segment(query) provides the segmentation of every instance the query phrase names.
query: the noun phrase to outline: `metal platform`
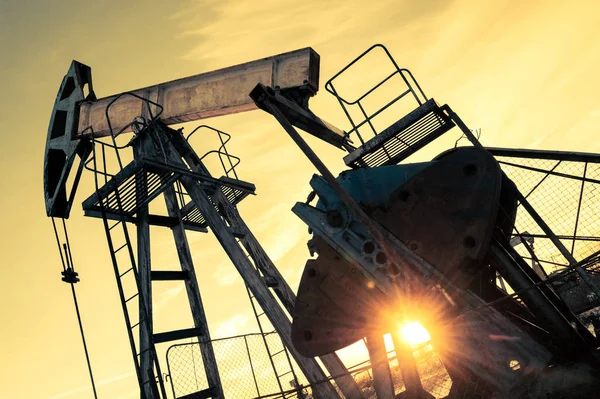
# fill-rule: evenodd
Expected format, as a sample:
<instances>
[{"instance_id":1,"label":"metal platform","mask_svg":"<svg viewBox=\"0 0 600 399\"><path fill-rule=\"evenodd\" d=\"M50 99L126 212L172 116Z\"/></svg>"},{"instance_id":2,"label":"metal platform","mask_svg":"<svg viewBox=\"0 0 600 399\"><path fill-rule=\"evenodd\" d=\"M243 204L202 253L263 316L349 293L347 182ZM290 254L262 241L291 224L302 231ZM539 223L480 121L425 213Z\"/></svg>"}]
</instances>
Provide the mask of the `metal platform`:
<instances>
[{"instance_id":1,"label":"metal platform","mask_svg":"<svg viewBox=\"0 0 600 399\"><path fill-rule=\"evenodd\" d=\"M181 176L189 176L201 182L206 192L212 194L219 188L231 204L236 205L249 195L255 193L255 186L250 183L226 177L214 178L153 159L144 158L132 161L103 186L83 202L83 208L87 216L101 217L103 210L109 219L118 219L123 218L127 221L135 221L135 216L139 209L150 202L164 191L168 187L173 185ZM186 228L199 231L206 231L207 224L204 217L191 201L181 208L182 219ZM151 224L169 227L179 222L174 218L158 215L150 215L149 220Z\"/></svg>"},{"instance_id":2,"label":"metal platform","mask_svg":"<svg viewBox=\"0 0 600 399\"><path fill-rule=\"evenodd\" d=\"M434 100L430 99L408 114L372 138L363 145L344 157L344 163L352 168L373 167L396 164L411 155L449 130L455 125L441 107L440 108Z\"/></svg>"}]
</instances>

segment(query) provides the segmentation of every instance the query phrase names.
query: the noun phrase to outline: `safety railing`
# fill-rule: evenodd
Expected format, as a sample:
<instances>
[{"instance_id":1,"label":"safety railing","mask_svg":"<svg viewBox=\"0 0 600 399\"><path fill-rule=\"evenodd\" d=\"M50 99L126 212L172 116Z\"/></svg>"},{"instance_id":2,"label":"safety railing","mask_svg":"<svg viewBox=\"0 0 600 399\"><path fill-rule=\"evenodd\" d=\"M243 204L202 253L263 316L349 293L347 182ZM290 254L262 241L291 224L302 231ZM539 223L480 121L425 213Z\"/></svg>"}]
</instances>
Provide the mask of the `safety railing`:
<instances>
[{"instance_id":1,"label":"safety railing","mask_svg":"<svg viewBox=\"0 0 600 399\"><path fill-rule=\"evenodd\" d=\"M373 123L373 119L404 97L411 96L415 101L417 106L424 104L428 99L420 86L410 71L404 68L400 68L389 52L386 47L381 44L375 44L360 55L325 83L325 89L336 97L346 116L349 120L352 127L346 134L347 137L354 133L363 145L365 140L358 130L367 124L375 136L379 133ZM374 86L353 100L346 99L340 94L339 89L335 87L334 81L356 64L375 49L381 49L393 66L393 71ZM395 97L380 108L373 112L368 113L364 105L364 101L384 85L392 80L397 75L401 78L405 87L400 90L400 94ZM350 109L354 106L357 107L364 118L362 121L357 121L351 115Z\"/></svg>"},{"instance_id":2,"label":"safety railing","mask_svg":"<svg viewBox=\"0 0 600 399\"><path fill-rule=\"evenodd\" d=\"M227 150L226 145L231 140L231 135L222 131L206 125L200 125L193 130L186 138L187 142L199 129L207 129L216 133L221 144L219 148L215 150L211 150L205 153L199 160L203 160L208 156L214 154L218 155L219 160L224 172L227 177L238 179L238 177L235 168L240 162L240 158L230 154Z\"/></svg>"},{"instance_id":3,"label":"safety railing","mask_svg":"<svg viewBox=\"0 0 600 399\"><path fill-rule=\"evenodd\" d=\"M277 378L268 360L268 354L260 333L211 340L226 398L283 399L313 399L313 388L320 384L332 384L336 387L334 380L337 376L329 376L322 380L310 384L302 374L298 372L298 383L291 378L287 387L281 388L277 383ZM183 397L209 388L205 373L199 343L192 343L172 345L167 352L167 365L174 398ZM413 355L420 373L424 389L436 398L442 398L448 396L451 383L449 376L437 353L430 343L424 343L413 347ZM349 367L348 372L355 380L366 398L375 399L371 362L366 360ZM396 354L393 349L387 353L396 394L405 390ZM280 337L274 332L263 334L267 339L281 342Z\"/></svg>"},{"instance_id":4,"label":"safety railing","mask_svg":"<svg viewBox=\"0 0 600 399\"><path fill-rule=\"evenodd\" d=\"M124 132L130 128L136 134L140 132L157 119L163 111L163 107L159 104L142 97L132 92L125 92L118 95L106 105L105 115L110 134L110 143L104 142L95 137L92 125L88 127L79 134L89 137L93 143L92 150L92 156L84 163L84 168L94 173L96 181L96 185L98 185L98 176L104 179L105 184L117 173L108 173L107 157L107 153L110 149L114 150L115 158L117 161L119 171L123 169L123 163L121 155L119 151L128 147L130 142L123 145L117 145L117 138ZM115 133L113 129L109 112L112 105L124 96L131 96L138 99L144 103L146 107L149 120L142 116L138 116ZM158 114L154 115L150 105L153 105L159 108ZM100 146L100 150L96 150L96 145ZM99 160L101 161L101 169L97 161ZM97 151L99 152L100 159L98 159ZM90 165L96 165L96 167L90 167Z\"/></svg>"}]
</instances>

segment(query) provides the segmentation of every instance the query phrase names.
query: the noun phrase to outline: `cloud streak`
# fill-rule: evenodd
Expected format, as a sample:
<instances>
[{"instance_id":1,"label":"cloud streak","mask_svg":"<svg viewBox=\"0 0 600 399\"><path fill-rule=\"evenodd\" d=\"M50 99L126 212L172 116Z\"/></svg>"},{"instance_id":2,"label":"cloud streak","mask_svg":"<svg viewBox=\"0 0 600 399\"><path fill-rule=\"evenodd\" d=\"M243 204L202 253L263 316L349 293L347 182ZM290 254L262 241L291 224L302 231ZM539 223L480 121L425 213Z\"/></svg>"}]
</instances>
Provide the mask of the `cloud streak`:
<instances>
[{"instance_id":1,"label":"cloud streak","mask_svg":"<svg viewBox=\"0 0 600 399\"><path fill-rule=\"evenodd\" d=\"M83 385L50 397L49 399L58 399L68 397L73 395L77 393L88 392L92 392L91 385ZM136 374L133 372L129 372L107 378L96 383L96 387L100 387L103 386L120 381L133 377Z\"/></svg>"},{"instance_id":2,"label":"cloud streak","mask_svg":"<svg viewBox=\"0 0 600 399\"><path fill-rule=\"evenodd\" d=\"M241 329L246 326L249 320L249 316L242 314L236 314L228 320L221 322L212 335L213 339L218 338L229 337L233 336L238 335Z\"/></svg>"}]
</instances>

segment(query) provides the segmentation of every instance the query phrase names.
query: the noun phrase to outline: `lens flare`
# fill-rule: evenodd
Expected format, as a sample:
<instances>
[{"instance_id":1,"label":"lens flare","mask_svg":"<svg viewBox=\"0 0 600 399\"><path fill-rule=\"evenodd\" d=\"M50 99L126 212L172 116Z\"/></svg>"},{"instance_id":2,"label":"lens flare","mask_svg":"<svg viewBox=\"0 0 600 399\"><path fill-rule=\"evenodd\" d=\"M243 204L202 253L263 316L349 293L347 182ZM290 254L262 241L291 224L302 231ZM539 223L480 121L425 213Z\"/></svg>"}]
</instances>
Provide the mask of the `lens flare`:
<instances>
[{"instance_id":1,"label":"lens flare","mask_svg":"<svg viewBox=\"0 0 600 399\"><path fill-rule=\"evenodd\" d=\"M401 328L401 335L404 341L412 346L421 344L430 341L431 339L429 332L418 322L413 322L405 324Z\"/></svg>"}]
</instances>

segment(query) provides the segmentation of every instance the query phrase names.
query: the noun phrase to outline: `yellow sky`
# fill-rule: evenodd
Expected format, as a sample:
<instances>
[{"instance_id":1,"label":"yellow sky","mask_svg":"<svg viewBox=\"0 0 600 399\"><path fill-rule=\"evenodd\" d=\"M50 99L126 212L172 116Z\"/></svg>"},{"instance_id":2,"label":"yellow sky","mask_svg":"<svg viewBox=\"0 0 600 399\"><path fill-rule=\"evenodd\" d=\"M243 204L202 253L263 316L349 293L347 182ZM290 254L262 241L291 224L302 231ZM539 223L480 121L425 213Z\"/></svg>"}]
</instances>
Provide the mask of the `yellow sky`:
<instances>
[{"instance_id":1,"label":"yellow sky","mask_svg":"<svg viewBox=\"0 0 600 399\"><path fill-rule=\"evenodd\" d=\"M2 179L0 244L3 256L0 272L0 357L0 398L89 398L87 374L69 287L60 281L60 264L50 223L45 217L42 189L42 166L47 124L58 87L73 58L93 67L95 93L103 96L307 46L313 47L321 56L321 83L376 41L387 45L399 64L412 70L428 95L456 110L471 128L482 128L484 145L600 152L597 129L600 119L596 96L600 89L600 14L596 1L410 1L406 0L350 1L305 0L133 1L0 0L0 119L2 123L0 165ZM242 214L295 290L306 258L306 227L289 211L296 201L305 199L313 169L271 116L255 111L208 122L234 135L230 150L241 158L240 177L257 185L257 195L239 205ZM123 323L101 222L83 218L80 203L91 193L89 177L81 188L69 222L75 264L83 280L77 287L96 378L101 398L134 398L135 386ZM214 338L256 330L241 281L211 235L190 234L205 306ZM156 331L192 326L182 292L174 283L155 288ZM161 268L175 268L169 231L153 230L153 264ZM311 103L316 114L345 129L347 123L332 97L323 90ZM342 153L312 139L308 140L335 173L343 170ZM435 155L435 148L424 153L425 158Z\"/></svg>"}]
</instances>

